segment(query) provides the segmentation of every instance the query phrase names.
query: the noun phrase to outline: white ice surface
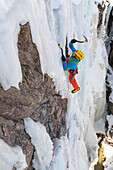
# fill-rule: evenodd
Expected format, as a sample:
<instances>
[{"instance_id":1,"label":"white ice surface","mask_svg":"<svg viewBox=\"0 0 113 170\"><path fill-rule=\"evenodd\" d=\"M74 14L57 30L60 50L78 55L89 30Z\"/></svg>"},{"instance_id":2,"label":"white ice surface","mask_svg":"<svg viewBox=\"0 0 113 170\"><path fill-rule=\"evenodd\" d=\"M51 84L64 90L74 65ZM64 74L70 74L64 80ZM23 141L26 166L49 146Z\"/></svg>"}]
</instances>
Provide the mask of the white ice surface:
<instances>
[{"instance_id":1,"label":"white ice surface","mask_svg":"<svg viewBox=\"0 0 113 170\"><path fill-rule=\"evenodd\" d=\"M106 143L107 142L102 142L104 143L102 144L104 148L104 154L106 158L105 162L103 163L105 170L112 170L113 168L113 147Z\"/></svg>"},{"instance_id":2,"label":"white ice surface","mask_svg":"<svg viewBox=\"0 0 113 170\"><path fill-rule=\"evenodd\" d=\"M0 140L0 170L12 170L13 166L15 166L17 170L22 170L26 168L27 166L26 162L26 158L22 151L21 147L17 146L13 147L11 147L1 139Z\"/></svg>"},{"instance_id":3,"label":"white ice surface","mask_svg":"<svg viewBox=\"0 0 113 170\"><path fill-rule=\"evenodd\" d=\"M66 114L68 137L62 138L58 141L58 152L55 151L54 164L54 169L62 168L66 168L67 163L71 170L88 170L89 166L89 162L88 159L94 160L97 155L97 141L95 133L94 124L95 120L101 118L104 112L105 104L105 94L106 60L106 55L105 48L102 37L97 38L98 10L94 0L90 1L86 0L82 1L72 0L74 1L62 0L54 1L38 0L11 0L10 2L7 0L0 0L0 73L0 80L2 87L6 90L13 86L18 87L18 83L22 81L22 75L18 53L17 44L19 29L19 23L25 23L29 21L30 24L33 41L37 46L40 55L41 67L43 74L46 73L52 78L56 87L56 91L59 91L63 98L67 94L68 78L68 73L63 71L61 59L61 52L58 46L59 42L65 50L66 35L69 42L73 38L80 40L84 39L82 35L85 35L88 39L88 43L81 44L77 43L75 45L76 48L82 50L84 53L84 58L80 63L78 68L80 73L75 77L80 87L80 91L75 94L71 94L72 86L70 85L68 100L67 114ZM29 118L25 120L26 132L31 136L31 140L36 149L35 155L34 166L42 170L49 169L52 157L52 142L44 127L39 123L34 122ZM101 4L103 0L98 0ZM66 150L66 156L63 154ZM70 49L68 54L71 54ZM102 27L102 33L104 27Z\"/></svg>"},{"instance_id":4,"label":"white ice surface","mask_svg":"<svg viewBox=\"0 0 113 170\"><path fill-rule=\"evenodd\" d=\"M53 149L52 142L48 134L46 131L45 125L44 127L40 122L35 122L31 119L29 118L25 118L24 120L26 132L28 133L31 138L31 141L32 143L35 147L35 161L34 165L33 165L36 170L44 170L48 167L49 167L52 156L52 147Z\"/></svg>"}]
</instances>

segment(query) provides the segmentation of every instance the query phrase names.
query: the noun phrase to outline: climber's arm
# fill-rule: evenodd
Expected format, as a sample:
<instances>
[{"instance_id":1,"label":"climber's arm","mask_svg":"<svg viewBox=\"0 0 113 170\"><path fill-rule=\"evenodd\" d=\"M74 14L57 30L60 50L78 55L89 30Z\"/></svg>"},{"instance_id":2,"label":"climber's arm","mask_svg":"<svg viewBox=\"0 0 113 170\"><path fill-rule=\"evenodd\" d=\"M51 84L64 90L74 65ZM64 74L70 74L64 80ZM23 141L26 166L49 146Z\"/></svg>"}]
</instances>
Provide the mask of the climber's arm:
<instances>
[{"instance_id":1,"label":"climber's arm","mask_svg":"<svg viewBox=\"0 0 113 170\"><path fill-rule=\"evenodd\" d=\"M77 51L74 46L73 43L77 42L76 41L75 39L73 39L69 42L69 46L72 52L73 52ZM75 40L75 41L74 41L74 40Z\"/></svg>"}]
</instances>

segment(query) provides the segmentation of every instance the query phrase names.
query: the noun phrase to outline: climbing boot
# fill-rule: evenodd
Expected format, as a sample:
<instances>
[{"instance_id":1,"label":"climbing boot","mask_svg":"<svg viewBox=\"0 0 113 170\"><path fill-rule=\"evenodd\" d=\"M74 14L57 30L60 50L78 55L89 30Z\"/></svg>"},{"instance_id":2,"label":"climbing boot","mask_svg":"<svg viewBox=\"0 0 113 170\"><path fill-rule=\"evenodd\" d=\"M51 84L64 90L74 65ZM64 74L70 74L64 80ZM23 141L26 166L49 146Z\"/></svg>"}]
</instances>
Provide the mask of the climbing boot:
<instances>
[{"instance_id":1,"label":"climbing boot","mask_svg":"<svg viewBox=\"0 0 113 170\"><path fill-rule=\"evenodd\" d=\"M75 93L80 90L80 87L77 88L79 89L74 89L70 92Z\"/></svg>"}]
</instances>

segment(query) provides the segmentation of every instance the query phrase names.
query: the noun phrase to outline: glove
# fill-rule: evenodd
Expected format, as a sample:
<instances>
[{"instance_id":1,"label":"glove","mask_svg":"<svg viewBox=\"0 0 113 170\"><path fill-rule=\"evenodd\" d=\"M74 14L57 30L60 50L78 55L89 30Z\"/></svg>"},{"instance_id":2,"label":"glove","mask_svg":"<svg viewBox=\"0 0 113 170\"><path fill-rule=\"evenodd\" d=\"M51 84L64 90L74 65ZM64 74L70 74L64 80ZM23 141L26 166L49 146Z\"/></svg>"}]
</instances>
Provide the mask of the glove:
<instances>
[{"instance_id":1,"label":"glove","mask_svg":"<svg viewBox=\"0 0 113 170\"><path fill-rule=\"evenodd\" d=\"M63 54L61 58L63 62L67 60L66 59Z\"/></svg>"},{"instance_id":2,"label":"glove","mask_svg":"<svg viewBox=\"0 0 113 170\"><path fill-rule=\"evenodd\" d=\"M76 43L78 41L74 39L73 40L72 38L71 43Z\"/></svg>"}]
</instances>

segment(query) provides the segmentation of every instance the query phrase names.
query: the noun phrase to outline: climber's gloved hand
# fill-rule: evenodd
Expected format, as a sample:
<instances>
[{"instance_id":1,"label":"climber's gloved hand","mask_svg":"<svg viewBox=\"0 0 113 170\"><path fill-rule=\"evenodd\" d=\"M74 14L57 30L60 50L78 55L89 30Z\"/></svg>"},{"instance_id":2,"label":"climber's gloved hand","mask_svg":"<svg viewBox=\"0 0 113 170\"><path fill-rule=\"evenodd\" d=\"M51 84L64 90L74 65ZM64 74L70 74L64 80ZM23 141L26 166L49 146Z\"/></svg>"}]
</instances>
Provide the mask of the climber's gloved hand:
<instances>
[{"instance_id":1,"label":"climber's gloved hand","mask_svg":"<svg viewBox=\"0 0 113 170\"><path fill-rule=\"evenodd\" d=\"M63 54L61 58L63 62L67 60L66 59L64 55Z\"/></svg>"},{"instance_id":2,"label":"climber's gloved hand","mask_svg":"<svg viewBox=\"0 0 113 170\"><path fill-rule=\"evenodd\" d=\"M72 39L71 38L71 43L76 43L77 41L78 40Z\"/></svg>"},{"instance_id":3,"label":"climber's gloved hand","mask_svg":"<svg viewBox=\"0 0 113 170\"><path fill-rule=\"evenodd\" d=\"M58 45L61 50L61 55L62 53L61 59L63 62L67 60L66 59L63 53L63 50L60 44L58 44Z\"/></svg>"}]
</instances>

